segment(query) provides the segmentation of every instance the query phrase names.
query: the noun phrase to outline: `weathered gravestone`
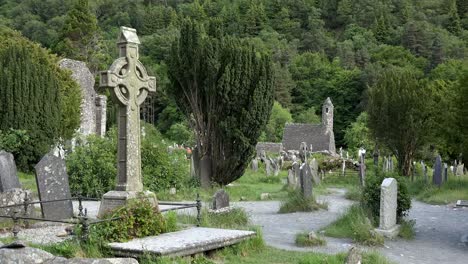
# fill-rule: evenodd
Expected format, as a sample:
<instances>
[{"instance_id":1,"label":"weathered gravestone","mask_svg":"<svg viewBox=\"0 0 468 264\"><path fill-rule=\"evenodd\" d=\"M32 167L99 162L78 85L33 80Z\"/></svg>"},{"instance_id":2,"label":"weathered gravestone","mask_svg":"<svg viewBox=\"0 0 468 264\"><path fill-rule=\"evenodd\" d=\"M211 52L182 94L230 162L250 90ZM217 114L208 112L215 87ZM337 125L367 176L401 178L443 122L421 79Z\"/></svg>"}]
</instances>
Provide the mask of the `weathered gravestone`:
<instances>
[{"instance_id":1,"label":"weathered gravestone","mask_svg":"<svg viewBox=\"0 0 468 264\"><path fill-rule=\"evenodd\" d=\"M36 176L36 180L38 191L39 200L43 201L47 201L71 198L68 179L65 162L64 160L54 155L51 153L46 154L35 167ZM42 214L45 219L67 219L73 217L73 209L71 199L66 201L62 201L46 203L41 204Z\"/></svg>"},{"instance_id":2,"label":"weathered gravestone","mask_svg":"<svg viewBox=\"0 0 468 264\"><path fill-rule=\"evenodd\" d=\"M316 185L320 184L321 182L321 180L319 176L318 165L318 163L316 159L314 159L316 158L312 159L309 166L312 179L313 183Z\"/></svg>"},{"instance_id":3,"label":"weathered gravestone","mask_svg":"<svg viewBox=\"0 0 468 264\"><path fill-rule=\"evenodd\" d=\"M290 169L288 170L287 183L289 188L294 189L296 188L296 179L294 173L292 169Z\"/></svg>"},{"instance_id":4,"label":"weathered gravestone","mask_svg":"<svg viewBox=\"0 0 468 264\"><path fill-rule=\"evenodd\" d=\"M434 166L433 179L433 184L434 184L440 187L442 184L442 179L443 181L442 174L442 164L440 155L439 154L436 158Z\"/></svg>"},{"instance_id":5,"label":"weathered gravestone","mask_svg":"<svg viewBox=\"0 0 468 264\"><path fill-rule=\"evenodd\" d=\"M308 198L312 196L312 177L310 173L310 169L307 163L303 163L300 168L300 183L301 191L302 195L306 198Z\"/></svg>"},{"instance_id":6,"label":"weathered gravestone","mask_svg":"<svg viewBox=\"0 0 468 264\"><path fill-rule=\"evenodd\" d=\"M228 207L230 206L229 201L229 196L227 192L223 189L219 189L213 196L212 210L217 210Z\"/></svg>"},{"instance_id":7,"label":"weathered gravestone","mask_svg":"<svg viewBox=\"0 0 468 264\"><path fill-rule=\"evenodd\" d=\"M292 165L292 167L294 174L296 186L296 189L300 187L300 164L298 162L294 162Z\"/></svg>"},{"instance_id":8,"label":"weathered gravestone","mask_svg":"<svg viewBox=\"0 0 468 264\"><path fill-rule=\"evenodd\" d=\"M258 170L258 161L256 158L252 160L251 167L254 172L257 172Z\"/></svg>"},{"instance_id":9,"label":"weathered gravestone","mask_svg":"<svg viewBox=\"0 0 468 264\"><path fill-rule=\"evenodd\" d=\"M279 171L280 171L279 165L275 160L270 157L267 159L269 159L271 167L273 171L274 176L278 176L279 175Z\"/></svg>"},{"instance_id":10,"label":"weathered gravestone","mask_svg":"<svg viewBox=\"0 0 468 264\"><path fill-rule=\"evenodd\" d=\"M16 188L21 188L21 187L17 173L16 165L12 154L1 149L0 154L0 192L4 192Z\"/></svg>"},{"instance_id":11,"label":"weathered gravestone","mask_svg":"<svg viewBox=\"0 0 468 264\"><path fill-rule=\"evenodd\" d=\"M272 172L272 168L271 161L269 159L265 159L264 164L265 162L265 166L266 176L271 176Z\"/></svg>"},{"instance_id":12,"label":"weathered gravestone","mask_svg":"<svg viewBox=\"0 0 468 264\"><path fill-rule=\"evenodd\" d=\"M381 185L380 207L379 228L375 230L386 237L392 238L398 235L399 227L396 223L397 217L397 205L398 187L396 179L392 178L385 178Z\"/></svg>"},{"instance_id":13,"label":"weathered gravestone","mask_svg":"<svg viewBox=\"0 0 468 264\"><path fill-rule=\"evenodd\" d=\"M447 163L444 163L443 172L444 183L445 182L449 181L448 180L448 167Z\"/></svg>"},{"instance_id":14,"label":"weathered gravestone","mask_svg":"<svg viewBox=\"0 0 468 264\"><path fill-rule=\"evenodd\" d=\"M363 188L365 185L365 174L366 170L365 159L365 155L363 152L360 157L359 171L360 183Z\"/></svg>"},{"instance_id":15,"label":"weathered gravestone","mask_svg":"<svg viewBox=\"0 0 468 264\"><path fill-rule=\"evenodd\" d=\"M427 172L427 167L423 161L421 161L421 164L423 176L425 183L429 182L428 181Z\"/></svg>"},{"instance_id":16,"label":"weathered gravestone","mask_svg":"<svg viewBox=\"0 0 468 264\"><path fill-rule=\"evenodd\" d=\"M110 191L103 196L99 212L100 218L105 213L117 207L125 205L129 199L140 198L143 187L141 169L140 116L140 106L146 98L149 92L156 92L156 78L148 76L145 68L139 60L139 52L138 47L140 42L135 29L125 27L121 27L120 34L117 44L120 57L114 61L108 71L101 72L100 87L109 89L114 101L118 107L117 121L118 125L117 180L116 181L117 185L115 191ZM157 208L157 201L154 193L147 192L142 196L147 199Z\"/></svg>"},{"instance_id":17,"label":"weathered gravestone","mask_svg":"<svg viewBox=\"0 0 468 264\"><path fill-rule=\"evenodd\" d=\"M463 176L464 174L464 165L463 163L459 163L461 164L457 165L456 172L456 176Z\"/></svg>"},{"instance_id":18,"label":"weathered gravestone","mask_svg":"<svg viewBox=\"0 0 468 264\"><path fill-rule=\"evenodd\" d=\"M307 147L307 143L305 142L301 142L299 150L299 156L302 162L307 162L307 151L308 151Z\"/></svg>"}]
</instances>

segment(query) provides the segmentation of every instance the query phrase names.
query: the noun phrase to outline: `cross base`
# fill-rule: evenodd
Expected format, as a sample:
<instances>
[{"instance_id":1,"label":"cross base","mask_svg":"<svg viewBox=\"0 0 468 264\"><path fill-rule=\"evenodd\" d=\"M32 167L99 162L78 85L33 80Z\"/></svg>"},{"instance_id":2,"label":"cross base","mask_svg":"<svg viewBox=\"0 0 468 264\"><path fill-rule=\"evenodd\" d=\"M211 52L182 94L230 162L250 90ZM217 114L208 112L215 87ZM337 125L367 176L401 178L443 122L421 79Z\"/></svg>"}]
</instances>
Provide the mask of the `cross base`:
<instances>
[{"instance_id":1,"label":"cross base","mask_svg":"<svg viewBox=\"0 0 468 264\"><path fill-rule=\"evenodd\" d=\"M400 225L395 225L395 226L389 229L381 229L379 228L375 229L376 232L384 236L384 237L392 239L399 235Z\"/></svg>"},{"instance_id":2,"label":"cross base","mask_svg":"<svg viewBox=\"0 0 468 264\"><path fill-rule=\"evenodd\" d=\"M125 206L130 200L135 199L143 199L147 200L155 207L159 210L158 206L158 202L156 196L153 192L147 191L142 192L130 191L110 191L103 195L99 209L98 218L102 218L106 213L115 209L119 207Z\"/></svg>"}]
</instances>

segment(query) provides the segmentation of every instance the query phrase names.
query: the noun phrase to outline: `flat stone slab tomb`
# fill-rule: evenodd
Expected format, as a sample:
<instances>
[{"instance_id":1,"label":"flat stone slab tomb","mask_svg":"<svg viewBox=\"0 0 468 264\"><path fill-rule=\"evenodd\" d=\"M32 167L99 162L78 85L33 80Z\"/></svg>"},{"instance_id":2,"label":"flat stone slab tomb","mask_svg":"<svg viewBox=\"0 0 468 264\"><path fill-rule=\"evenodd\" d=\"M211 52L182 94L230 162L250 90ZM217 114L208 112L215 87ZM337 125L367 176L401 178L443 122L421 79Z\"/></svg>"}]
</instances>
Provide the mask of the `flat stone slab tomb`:
<instances>
[{"instance_id":1,"label":"flat stone slab tomb","mask_svg":"<svg viewBox=\"0 0 468 264\"><path fill-rule=\"evenodd\" d=\"M123 243L109 243L111 249L116 256L137 257L146 254L161 256L186 256L204 252L232 245L240 242L256 235L256 233L252 231L237 230L210 228L195 227L189 229L148 237L136 239Z\"/></svg>"}]
</instances>

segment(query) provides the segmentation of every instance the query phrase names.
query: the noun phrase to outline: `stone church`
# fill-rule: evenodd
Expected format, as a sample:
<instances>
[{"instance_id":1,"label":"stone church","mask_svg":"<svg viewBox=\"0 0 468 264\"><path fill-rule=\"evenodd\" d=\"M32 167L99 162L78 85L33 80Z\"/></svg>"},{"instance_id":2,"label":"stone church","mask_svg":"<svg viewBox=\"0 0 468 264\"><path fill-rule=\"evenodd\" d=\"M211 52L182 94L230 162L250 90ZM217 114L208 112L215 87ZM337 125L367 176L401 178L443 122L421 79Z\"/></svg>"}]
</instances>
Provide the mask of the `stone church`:
<instances>
[{"instance_id":1,"label":"stone church","mask_svg":"<svg viewBox=\"0 0 468 264\"><path fill-rule=\"evenodd\" d=\"M334 107L329 97L327 98L322 107L322 120L320 124L290 123L286 124L284 130L282 143L285 151L290 150L298 150L302 142L305 142L309 148L312 144L312 152L321 152L331 154L336 154L335 142L333 128L333 117Z\"/></svg>"}]
</instances>

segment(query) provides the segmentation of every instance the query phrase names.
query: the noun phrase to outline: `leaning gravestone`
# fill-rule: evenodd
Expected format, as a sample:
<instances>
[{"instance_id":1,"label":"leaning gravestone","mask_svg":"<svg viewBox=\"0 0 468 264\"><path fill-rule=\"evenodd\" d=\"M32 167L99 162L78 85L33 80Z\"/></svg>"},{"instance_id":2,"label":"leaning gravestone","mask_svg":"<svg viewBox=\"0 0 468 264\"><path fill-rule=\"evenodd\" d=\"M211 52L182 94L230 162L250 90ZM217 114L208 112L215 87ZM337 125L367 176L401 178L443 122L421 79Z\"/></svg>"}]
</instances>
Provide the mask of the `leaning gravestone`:
<instances>
[{"instance_id":1,"label":"leaning gravestone","mask_svg":"<svg viewBox=\"0 0 468 264\"><path fill-rule=\"evenodd\" d=\"M301 191L302 195L306 198L308 198L312 196L312 177L310 173L310 169L307 163L303 163L301 167L300 168L300 181Z\"/></svg>"},{"instance_id":2,"label":"leaning gravestone","mask_svg":"<svg viewBox=\"0 0 468 264\"><path fill-rule=\"evenodd\" d=\"M63 159L57 157L51 153L47 153L35 167L36 175L36 181L38 189L39 201L48 201L62 199L71 198L68 179L65 162ZM71 200L61 201L41 204L42 214L45 219L67 219L73 217L73 209Z\"/></svg>"},{"instance_id":3,"label":"leaning gravestone","mask_svg":"<svg viewBox=\"0 0 468 264\"><path fill-rule=\"evenodd\" d=\"M433 184L438 186L439 188L442 184L442 179L443 181L442 174L442 166L441 157L439 154L436 158L434 166L433 179Z\"/></svg>"},{"instance_id":4,"label":"leaning gravestone","mask_svg":"<svg viewBox=\"0 0 468 264\"><path fill-rule=\"evenodd\" d=\"M227 192L223 189L219 189L213 196L212 210L218 210L224 208L229 207L229 196Z\"/></svg>"},{"instance_id":5,"label":"leaning gravestone","mask_svg":"<svg viewBox=\"0 0 468 264\"><path fill-rule=\"evenodd\" d=\"M17 171L13 155L12 154L2 150L0 152L0 192L4 192L15 188L21 188L21 187L18 176L17 175Z\"/></svg>"},{"instance_id":6,"label":"leaning gravestone","mask_svg":"<svg viewBox=\"0 0 468 264\"><path fill-rule=\"evenodd\" d=\"M398 188L397 181L393 178L385 178L381 185L380 208L379 228L375 230L386 237L393 238L398 234L399 228L396 224L397 214L397 204Z\"/></svg>"},{"instance_id":7,"label":"leaning gravestone","mask_svg":"<svg viewBox=\"0 0 468 264\"><path fill-rule=\"evenodd\" d=\"M314 157L310 163L309 167L310 169L311 176L312 178L313 184L318 185L321 183L321 180L319 176L318 165L317 161Z\"/></svg>"}]
</instances>

